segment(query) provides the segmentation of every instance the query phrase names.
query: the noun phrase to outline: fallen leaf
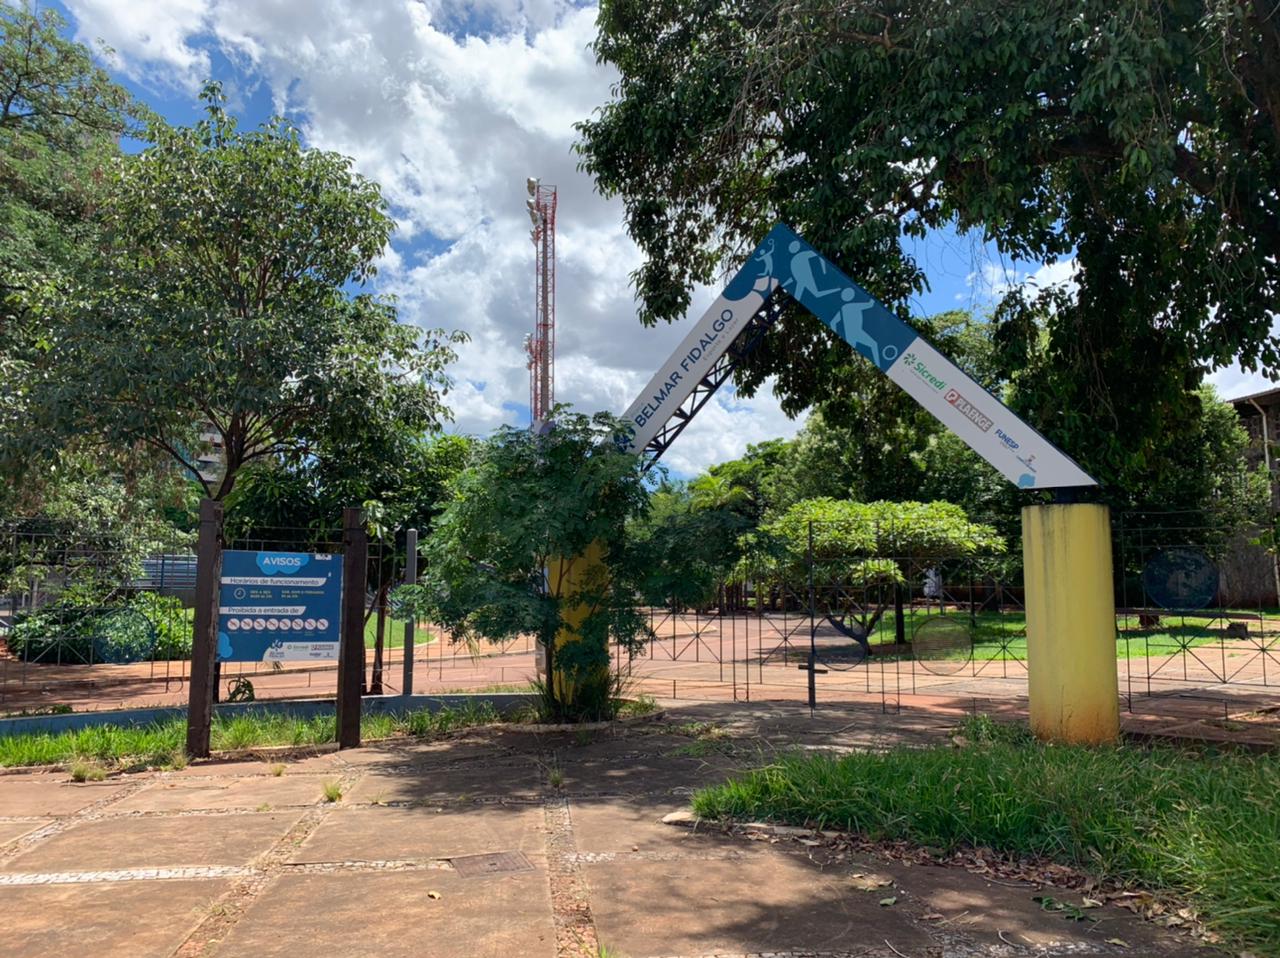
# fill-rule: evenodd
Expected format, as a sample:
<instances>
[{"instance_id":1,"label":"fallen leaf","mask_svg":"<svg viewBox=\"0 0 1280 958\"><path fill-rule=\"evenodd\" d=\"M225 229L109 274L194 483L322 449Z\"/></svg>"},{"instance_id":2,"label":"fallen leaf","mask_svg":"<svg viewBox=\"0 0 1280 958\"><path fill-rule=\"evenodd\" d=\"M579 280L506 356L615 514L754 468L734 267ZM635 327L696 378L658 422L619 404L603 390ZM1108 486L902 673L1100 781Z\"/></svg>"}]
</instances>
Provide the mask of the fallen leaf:
<instances>
[{"instance_id":1,"label":"fallen leaf","mask_svg":"<svg viewBox=\"0 0 1280 958\"><path fill-rule=\"evenodd\" d=\"M1087 897L1083 897L1082 900L1081 907L1086 908L1097 908L1102 906L1103 902L1099 900Z\"/></svg>"},{"instance_id":2,"label":"fallen leaf","mask_svg":"<svg viewBox=\"0 0 1280 958\"><path fill-rule=\"evenodd\" d=\"M878 904L882 907L888 907L894 905L896 902L896 896L892 896L881 899Z\"/></svg>"},{"instance_id":3,"label":"fallen leaf","mask_svg":"<svg viewBox=\"0 0 1280 958\"><path fill-rule=\"evenodd\" d=\"M1128 942L1120 938L1106 938L1106 943L1126 948L1129 947Z\"/></svg>"},{"instance_id":4,"label":"fallen leaf","mask_svg":"<svg viewBox=\"0 0 1280 958\"><path fill-rule=\"evenodd\" d=\"M930 912L921 916L921 920L934 921L943 920L945 916L940 913Z\"/></svg>"},{"instance_id":5,"label":"fallen leaf","mask_svg":"<svg viewBox=\"0 0 1280 958\"><path fill-rule=\"evenodd\" d=\"M431 899L441 899L441 894L436 891L432 890L427 892L427 897Z\"/></svg>"},{"instance_id":6,"label":"fallen leaf","mask_svg":"<svg viewBox=\"0 0 1280 958\"><path fill-rule=\"evenodd\" d=\"M858 872L852 875L850 879L852 885L857 889L870 892L893 885L893 880L887 876L876 874L866 874Z\"/></svg>"}]
</instances>

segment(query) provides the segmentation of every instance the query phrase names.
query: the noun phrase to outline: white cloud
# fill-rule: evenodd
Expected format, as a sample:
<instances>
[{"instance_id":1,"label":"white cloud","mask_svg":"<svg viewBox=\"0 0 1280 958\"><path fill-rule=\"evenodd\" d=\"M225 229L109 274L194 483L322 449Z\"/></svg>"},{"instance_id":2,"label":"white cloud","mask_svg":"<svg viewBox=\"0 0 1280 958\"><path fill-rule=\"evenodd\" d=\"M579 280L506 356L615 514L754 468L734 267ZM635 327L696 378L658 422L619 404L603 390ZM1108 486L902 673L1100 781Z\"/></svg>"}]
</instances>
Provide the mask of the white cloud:
<instances>
[{"instance_id":1,"label":"white cloud","mask_svg":"<svg viewBox=\"0 0 1280 958\"><path fill-rule=\"evenodd\" d=\"M207 74L215 47L242 71L235 85L267 84L277 109L299 116L309 144L351 155L359 171L381 183L401 226L395 245L381 261L381 286L400 296L404 321L466 330L472 337L454 371L458 386L451 398L460 430L482 432L519 417L514 408L528 403L528 376L521 342L532 327L533 255L524 208L526 175L559 185L557 398L583 410L622 411L684 332L678 326L647 330L639 325L628 275L641 261L623 228L621 204L598 197L588 176L577 171L573 126L608 98L613 73L597 64L588 46L594 38L596 10L557 0L428 0L133 0L127 5L104 0L67 0L81 36L101 37L118 50L121 69L158 89L195 90ZM741 454L748 443L796 431L769 392L744 402L725 392L708 406L669 454L668 464L683 473Z\"/></svg>"},{"instance_id":2,"label":"white cloud","mask_svg":"<svg viewBox=\"0 0 1280 958\"><path fill-rule=\"evenodd\" d=\"M1215 387L1219 395L1225 399L1233 399L1277 388L1280 383L1257 372L1243 369L1238 361L1230 365L1213 371L1205 380ZM1280 320L1273 320L1270 333L1273 339L1280 335Z\"/></svg>"},{"instance_id":3,"label":"white cloud","mask_svg":"<svg viewBox=\"0 0 1280 958\"><path fill-rule=\"evenodd\" d=\"M116 52L114 66L132 78L139 79L148 74L155 76L158 69L165 83L194 92L209 73L210 61L208 53L191 44L193 39L205 31L208 4L203 0L165 0L161 2L121 3L116 0L76 0L68 4L76 20L78 39L91 45L102 39Z\"/></svg>"}]
</instances>

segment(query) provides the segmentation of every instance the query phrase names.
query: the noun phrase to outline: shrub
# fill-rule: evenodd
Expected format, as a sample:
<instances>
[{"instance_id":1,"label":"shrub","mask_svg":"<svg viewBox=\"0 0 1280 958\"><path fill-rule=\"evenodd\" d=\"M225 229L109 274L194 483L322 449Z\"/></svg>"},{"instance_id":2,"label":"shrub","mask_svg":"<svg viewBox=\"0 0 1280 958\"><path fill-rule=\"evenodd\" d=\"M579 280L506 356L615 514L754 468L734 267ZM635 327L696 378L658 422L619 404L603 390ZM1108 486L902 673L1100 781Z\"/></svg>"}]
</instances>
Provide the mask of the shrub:
<instances>
[{"instance_id":1,"label":"shrub","mask_svg":"<svg viewBox=\"0 0 1280 958\"><path fill-rule=\"evenodd\" d=\"M20 613L5 639L12 654L26 661L46 663L126 663L150 660L185 659L190 657L192 642L192 615L176 597L143 592L118 605L82 604L82 596L67 595L38 610Z\"/></svg>"}]
</instances>

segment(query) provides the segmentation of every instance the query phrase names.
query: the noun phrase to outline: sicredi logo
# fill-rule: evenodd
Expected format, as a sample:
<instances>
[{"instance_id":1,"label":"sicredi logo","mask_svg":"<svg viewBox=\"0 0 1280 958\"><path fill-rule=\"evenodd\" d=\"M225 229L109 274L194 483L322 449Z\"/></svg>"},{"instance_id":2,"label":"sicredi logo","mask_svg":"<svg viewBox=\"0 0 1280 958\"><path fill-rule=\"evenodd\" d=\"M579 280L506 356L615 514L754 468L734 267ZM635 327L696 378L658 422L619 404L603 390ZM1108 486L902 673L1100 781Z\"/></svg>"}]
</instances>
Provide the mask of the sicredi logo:
<instances>
[{"instance_id":1,"label":"sicredi logo","mask_svg":"<svg viewBox=\"0 0 1280 958\"><path fill-rule=\"evenodd\" d=\"M994 422L955 389L949 389L944 396L945 400L959 411L967 419L985 433L991 429Z\"/></svg>"},{"instance_id":2,"label":"sicredi logo","mask_svg":"<svg viewBox=\"0 0 1280 958\"><path fill-rule=\"evenodd\" d=\"M945 381L931 372L925 363L911 351L903 357L903 363L921 379L937 390L942 390L946 385Z\"/></svg>"}]
</instances>

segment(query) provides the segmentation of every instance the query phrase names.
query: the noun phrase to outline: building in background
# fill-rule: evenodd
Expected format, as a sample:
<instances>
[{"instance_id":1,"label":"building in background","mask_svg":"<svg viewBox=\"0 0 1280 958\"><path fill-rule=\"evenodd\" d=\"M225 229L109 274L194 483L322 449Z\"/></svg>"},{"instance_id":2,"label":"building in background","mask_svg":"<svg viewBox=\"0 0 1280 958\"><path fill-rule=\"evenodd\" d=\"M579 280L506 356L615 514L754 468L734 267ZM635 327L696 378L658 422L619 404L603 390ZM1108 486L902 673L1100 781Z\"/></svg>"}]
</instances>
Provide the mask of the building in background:
<instances>
[{"instance_id":1,"label":"building in background","mask_svg":"<svg viewBox=\"0 0 1280 958\"><path fill-rule=\"evenodd\" d=\"M1277 461L1277 444L1280 439L1280 387L1230 400L1250 438L1250 445L1247 453L1251 467L1266 469L1270 476L1272 513L1280 512L1280 485L1277 481L1277 471L1280 465Z\"/></svg>"}]
</instances>

